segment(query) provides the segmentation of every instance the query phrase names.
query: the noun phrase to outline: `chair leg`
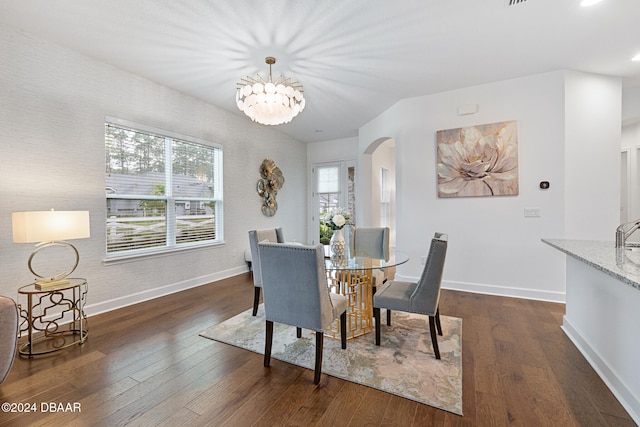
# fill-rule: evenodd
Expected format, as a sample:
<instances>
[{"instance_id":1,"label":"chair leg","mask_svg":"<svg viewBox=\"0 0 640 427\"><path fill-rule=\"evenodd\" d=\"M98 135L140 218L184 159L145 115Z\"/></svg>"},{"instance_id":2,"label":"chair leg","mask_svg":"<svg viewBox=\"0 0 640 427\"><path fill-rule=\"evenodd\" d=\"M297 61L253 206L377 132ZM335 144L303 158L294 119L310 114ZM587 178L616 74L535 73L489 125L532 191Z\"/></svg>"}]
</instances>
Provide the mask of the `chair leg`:
<instances>
[{"instance_id":1,"label":"chair leg","mask_svg":"<svg viewBox=\"0 0 640 427\"><path fill-rule=\"evenodd\" d=\"M441 325L439 312L439 308L438 306L436 313L436 324L438 333L441 337L443 335Z\"/></svg>"},{"instance_id":2,"label":"chair leg","mask_svg":"<svg viewBox=\"0 0 640 427\"><path fill-rule=\"evenodd\" d=\"M389 309L386 310L387 316L387 326L391 326L391 310Z\"/></svg>"},{"instance_id":3,"label":"chair leg","mask_svg":"<svg viewBox=\"0 0 640 427\"><path fill-rule=\"evenodd\" d=\"M265 342L264 365L265 367L269 367L270 363L270 359L272 347L273 333L273 328L274 326L272 321L266 320L266 333Z\"/></svg>"},{"instance_id":4,"label":"chair leg","mask_svg":"<svg viewBox=\"0 0 640 427\"><path fill-rule=\"evenodd\" d=\"M301 338L302 334L302 329L300 327L296 327L296 334L297 338Z\"/></svg>"},{"instance_id":5,"label":"chair leg","mask_svg":"<svg viewBox=\"0 0 640 427\"><path fill-rule=\"evenodd\" d=\"M380 344L381 333L380 330L381 329L380 322L380 308L374 307L373 312L374 310L375 326L375 343L378 347Z\"/></svg>"},{"instance_id":6,"label":"chair leg","mask_svg":"<svg viewBox=\"0 0 640 427\"><path fill-rule=\"evenodd\" d=\"M437 340L436 329L435 320L434 316L429 316L429 322L430 330L432 341L432 343L436 359L440 359L440 354Z\"/></svg>"},{"instance_id":7,"label":"chair leg","mask_svg":"<svg viewBox=\"0 0 640 427\"><path fill-rule=\"evenodd\" d=\"M372 294L371 305L373 308L374 304L375 296L377 289L377 287L373 285L372 286Z\"/></svg>"},{"instance_id":8,"label":"chair leg","mask_svg":"<svg viewBox=\"0 0 640 427\"><path fill-rule=\"evenodd\" d=\"M341 347L342 349L346 349L347 345L347 329L346 325L347 321L346 315L346 311L340 315L340 325L341 343Z\"/></svg>"},{"instance_id":9,"label":"chair leg","mask_svg":"<svg viewBox=\"0 0 640 427\"><path fill-rule=\"evenodd\" d=\"M254 299L253 310L252 315L255 316L257 315L257 312L259 304L261 289L260 287L255 286L254 289Z\"/></svg>"},{"instance_id":10,"label":"chair leg","mask_svg":"<svg viewBox=\"0 0 640 427\"><path fill-rule=\"evenodd\" d=\"M316 331L316 355L314 377L314 384L319 384L321 375L323 345L324 331Z\"/></svg>"}]
</instances>

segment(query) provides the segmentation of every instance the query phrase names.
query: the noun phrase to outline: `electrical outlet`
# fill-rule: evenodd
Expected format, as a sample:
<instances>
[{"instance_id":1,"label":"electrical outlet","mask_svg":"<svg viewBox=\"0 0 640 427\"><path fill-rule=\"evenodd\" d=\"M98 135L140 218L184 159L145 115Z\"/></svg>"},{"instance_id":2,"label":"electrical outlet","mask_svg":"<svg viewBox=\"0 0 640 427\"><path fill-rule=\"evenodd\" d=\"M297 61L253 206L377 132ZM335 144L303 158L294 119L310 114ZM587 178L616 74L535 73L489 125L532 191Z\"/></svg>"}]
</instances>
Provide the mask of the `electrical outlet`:
<instances>
[{"instance_id":1,"label":"electrical outlet","mask_svg":"<svg viewBox=\"0 0 640 427\"><path fill-rule=\"evenodd\" d=\"M541 216L540 212L540 208L524 208L524 217L539 217Z\"/></svg>"}]
</instances>

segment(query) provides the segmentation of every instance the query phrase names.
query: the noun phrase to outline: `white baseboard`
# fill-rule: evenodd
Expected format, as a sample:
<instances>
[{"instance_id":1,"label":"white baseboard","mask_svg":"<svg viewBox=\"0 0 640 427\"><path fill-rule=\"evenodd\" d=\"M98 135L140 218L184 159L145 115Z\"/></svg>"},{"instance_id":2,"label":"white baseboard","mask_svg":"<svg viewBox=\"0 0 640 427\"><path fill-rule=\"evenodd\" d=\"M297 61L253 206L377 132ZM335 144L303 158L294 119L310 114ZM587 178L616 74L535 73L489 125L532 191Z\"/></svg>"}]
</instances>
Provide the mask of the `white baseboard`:
<instances>
[{"instance_id":1,"label":"white baseboard","mask_svg":"<svg viewBox=\"0 0 640 427\"><path fill-rule=\"evenodd\" d=\"M156 288L98 303L85 305L85 312L88 316L92 316L146 301L192 288L204 285L209 283L238 275L248 271L246 266L247 265L211 274Z\"/></svg>"},{"instance_id":2,"label":"white baseboard","mask_svg":"<svg viewBox=\"0 0 640 427\"><path fill-rule=\"evenodd\" d=\"M627 411L636 424L640 425L640 397L635 395L625 384L623 380L617 376L615 372L611 370L607 364L584 338L578 329L564 315L562 329L601 378L621 404Z\"/></svg>"},{"instance_id":3,"label":"white baseboard","mask_svg":"<svg viewBox=\"0 0 640 427\"><path fill-rule=\"evenodd\" d=\"M562 292L545 291L541 290L509 287L494 285L464 282L448 281L442 281L442 288L445 289L491 295L520 298L560 303L566 303L566 294ZM420 278L397 275L395 280L417 282Z\"/></svg>"}]
</instances>

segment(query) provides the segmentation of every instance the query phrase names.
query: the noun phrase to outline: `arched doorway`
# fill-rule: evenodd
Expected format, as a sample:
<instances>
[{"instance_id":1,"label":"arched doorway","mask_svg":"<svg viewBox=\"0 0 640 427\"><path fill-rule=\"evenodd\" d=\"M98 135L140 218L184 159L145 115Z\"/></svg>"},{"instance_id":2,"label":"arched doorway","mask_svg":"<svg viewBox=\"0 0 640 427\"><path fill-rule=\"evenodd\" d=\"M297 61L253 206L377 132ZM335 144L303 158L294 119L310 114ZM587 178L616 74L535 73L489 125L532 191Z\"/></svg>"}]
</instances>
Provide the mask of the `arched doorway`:
<instances>
[{"instance_id":1,"label":"arched doorway","mask_svg":"<svg viewBox=\"0 0 640 427\"><path fill-rule=\"evenodd\" d=\"M390 240L391 246L395 246L396 214L395 210L396 178L395 140L385 136L374 141L364 150L363 161L367 165L360 170L369 175L368 179L364 179L369 185L363 185L361 189L369 194L362 199L367 201L363 209L368 210L364 220L365 225L376 227L386 226L391 229Z\"/></svg>"}]
</instances>

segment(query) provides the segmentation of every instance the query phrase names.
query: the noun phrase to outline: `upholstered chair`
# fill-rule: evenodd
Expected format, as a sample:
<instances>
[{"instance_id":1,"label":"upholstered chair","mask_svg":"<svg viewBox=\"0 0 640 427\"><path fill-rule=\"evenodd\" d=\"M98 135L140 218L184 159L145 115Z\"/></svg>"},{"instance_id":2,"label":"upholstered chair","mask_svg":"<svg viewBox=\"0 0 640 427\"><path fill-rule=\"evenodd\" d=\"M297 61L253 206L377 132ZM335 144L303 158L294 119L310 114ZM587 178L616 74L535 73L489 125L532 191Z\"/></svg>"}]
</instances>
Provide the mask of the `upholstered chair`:
<instances>
[{"instance_id":1,"label":"upholstered chair","mask_svg":"<svg viewBox=\"0 0 640 427\"><path fill-rule=\"evenodd\" d=\"M263 294L266 323L266 332L264 366L269 367L273 335L273 323L277 322L297 327L297 336L301 337L301 328L315 331L316 347L314 383L318 384L320 380L322 361L324 330L328 328L336 318L340 318L341 342L342 349L346 349L346 316L347 302L345 296L329 292L327 282L322 245L310 246L287 244L258 243L262 275Z\"/></svg>"},{"instance_id":2,"label":"upholstered chair","mask_svg":"<svg viewBox=\"0 0 640 427\"><path fill-rule=\"evenodd\" d=\"M358 253L363 253L373 258L388 260L389 256L389 241L390 229L387 227L354 227L352 234L352 248Z\"/></svg>"},{"instance_id":3,"label":"upholstered chair","mask_svg":"<svg viewBox=\"0 0 640 427\"><path fill-rule=\"evenodd\" d=\"M262 275L260 265L260 261L258 249L258 243L263 242L280 243L284 243L283 228L274 228L272 229L249 230L249 240L251 253L253 273L254 291L253 316L256 316L259 304L262 285Z\"/></svg>"},{"instance_id":4,"label":"upholstered chair","mask_svg":"<svg viewBox=\"0 0 640 427\"><path fill-rule=\"evenodd\" d=\"M390 231L388 227L366 228L368 227L358 227L353 229L352 242L352 248L359 254L364 254L373 258L385 260L389 260L389 239ZM385 271L378 269L374 271L374 281L372 284L374 287L382 285L387 278Z\"/></svg>"},{"instance_id":5,"label":"upholstered chair","mask_svg":"<svg viewBox=\"0 0 640 427\"><path fill-rule=\"evenodd\" d=\"M436 333L442 335L442 331L439 313L439 300L444 266L448 242L448 235L441 233L437 233L431 241L429 253L421 277L417 283L398 281L390 281L374 295L375 339L376 345L380 345L381 330L380 313L381 308L420 314L429 316L429 324L433 348L436 358L440 360L440 355ZM390 324L390 318L388 318L387 324Z\"/></svg>"},{"instance_id":6,"label":"upholstered chair","mask_svg":"<svg viewBox=\"0 0 640 427\"><path fill-rule=\"evenodd\" d=\"M390 229L387 227L354 227L351 240L351 249L356 251L357 254L365 254L373 258L389 260L389 243ZM377 292L377 288L383 285L388 279L387 271L383 269L373 269L371 279L372 291L373 295ZM387 316L390 316L390 311L387 311Z\"/></svg>"},{"instance_id":7,"label":"upholstered chair","mask_svg":"<svg viewBox=\"0 0 640 427\"><path fill-rule=\"evenodd\" d=\"M8 374L12 366L16 352L18 335L19 320L17 307L15 302L11 298L0 296L0 384L4 381Z\"/></svg>"},{"instance_id":8,"label":"upholstered chair","mask_svg":"<svg viewBox=\"0 0 640 427\"><path fill-rule=\"evenodd\" d=\"M354 242L353 237L355 229L355 226L351 225L345 225L342 229L342 233L345 240L345 243L349 251L353 252L354 248Z\"/></svg>"}]
</instances>

